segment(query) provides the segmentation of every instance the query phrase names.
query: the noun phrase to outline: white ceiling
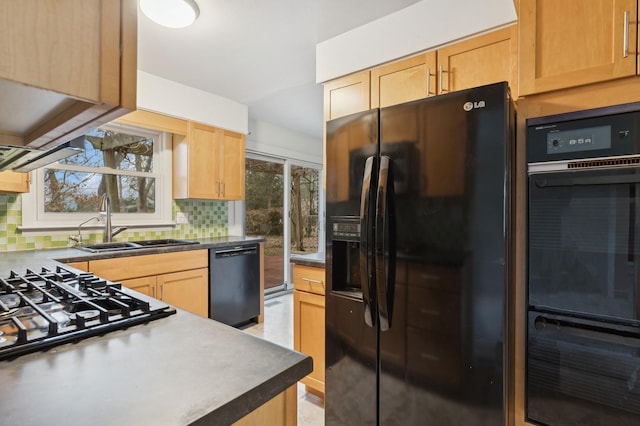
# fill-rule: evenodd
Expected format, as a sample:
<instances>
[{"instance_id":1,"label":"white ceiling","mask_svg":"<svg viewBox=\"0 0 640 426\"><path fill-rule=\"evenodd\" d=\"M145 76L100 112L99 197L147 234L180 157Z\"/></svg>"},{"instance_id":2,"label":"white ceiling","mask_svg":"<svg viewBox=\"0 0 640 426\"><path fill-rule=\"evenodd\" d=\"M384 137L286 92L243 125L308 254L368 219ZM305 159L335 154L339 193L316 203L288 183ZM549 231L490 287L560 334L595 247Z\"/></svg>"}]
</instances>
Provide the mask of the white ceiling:
<instances>
[{"instance_id":1,"label":"white ceiling","mask_svg":"<svg viewBox=\"0 0 640 426\"><path fill-rule=\"evenodd\" d=\"M149 73L212 93L248 105L250 119L261 120L322 139L322 87L315 83L315 44L418 2L418 0L197 0L201 14L193 26L183 29L168 29L155 24L140 12L138 35L138 68Z\"/></svg>"}]
</instances>

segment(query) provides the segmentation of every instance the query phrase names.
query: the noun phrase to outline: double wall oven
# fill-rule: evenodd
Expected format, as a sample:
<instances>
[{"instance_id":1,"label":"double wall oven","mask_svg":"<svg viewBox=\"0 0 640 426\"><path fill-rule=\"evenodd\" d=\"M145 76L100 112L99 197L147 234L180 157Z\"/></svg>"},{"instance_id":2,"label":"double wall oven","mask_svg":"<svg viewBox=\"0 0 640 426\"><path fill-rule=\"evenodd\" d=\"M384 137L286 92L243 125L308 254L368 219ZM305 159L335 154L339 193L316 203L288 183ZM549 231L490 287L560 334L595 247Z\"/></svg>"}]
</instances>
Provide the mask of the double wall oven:
<instances>
[{"instance_id":1,"label":"double wall oven","mask_svg":"<svg viewBox=\"0 0 640 426\"><path fill-rule=\"evenodd\" d=\"M528 421L546 425L640 425L640 103L527 120L528 204L528 297L526 381L526 412Z\"/></svg>"}]
</instances>

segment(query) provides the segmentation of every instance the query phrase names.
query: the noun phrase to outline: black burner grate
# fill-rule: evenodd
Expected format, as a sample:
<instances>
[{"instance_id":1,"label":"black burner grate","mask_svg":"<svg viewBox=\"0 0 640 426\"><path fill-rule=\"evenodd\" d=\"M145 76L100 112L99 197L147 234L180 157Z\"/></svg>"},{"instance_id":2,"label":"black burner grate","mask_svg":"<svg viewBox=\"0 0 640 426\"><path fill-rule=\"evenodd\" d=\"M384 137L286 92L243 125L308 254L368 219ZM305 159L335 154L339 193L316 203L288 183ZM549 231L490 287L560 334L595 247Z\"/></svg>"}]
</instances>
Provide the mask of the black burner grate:
<instances>
[{"instance_id":1,"label":"black burner grate","mask_svg":"<svg viewBox=\"0 0 640 426\"><path fill-rule=\"evenodd\" d=\"M120 283L114 283L89 273L77 274L62 267L56 267L55 271L43 267L39 272L29 269L23 275L11 270L8 278L0 278L0 360L4 360L28 353L49 348L56 345L79 340L95 335L164 317L176 313L175 309L154 299L123 289Z\"/></svg>"}]
</instances>

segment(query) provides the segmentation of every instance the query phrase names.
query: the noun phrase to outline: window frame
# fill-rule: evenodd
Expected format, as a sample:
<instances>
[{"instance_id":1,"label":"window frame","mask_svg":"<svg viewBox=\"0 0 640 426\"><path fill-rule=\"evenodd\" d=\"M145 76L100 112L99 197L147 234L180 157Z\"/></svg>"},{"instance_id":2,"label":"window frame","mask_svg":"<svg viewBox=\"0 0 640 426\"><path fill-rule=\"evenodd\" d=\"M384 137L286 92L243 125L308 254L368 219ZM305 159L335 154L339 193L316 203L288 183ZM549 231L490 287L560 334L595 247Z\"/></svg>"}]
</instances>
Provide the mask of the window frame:
<instances>
[{"instance_id":1,"label":"window frame","mask_svg":"<svg viewBox=\"0 0 640 426\"><path fill-rule=\"evenodd\" d=\"M105 173L118 175L141 176L147 176L155 178L156 208L155 213L112 213L112 223L115 226L142 227L165 227L174 225L172 217L172 166L171 135L165 132L116 123L109 123L98 128L126 133L153 139L154 150L153 169L150 175L144 172L114 170L106 167L98 167L76 166L52 163L56 169L87 171L93 173ZM22 195L22 225L20 229L28 231L42 229L71 228L76 229L80 223L94 216L98 216L98 212L61 213L45 212L44 207L45 192L44 173L46 166L31 172L31 191ZM92 228L91 224L87 224L87 228Z\"/></svg>"}]
</instances>

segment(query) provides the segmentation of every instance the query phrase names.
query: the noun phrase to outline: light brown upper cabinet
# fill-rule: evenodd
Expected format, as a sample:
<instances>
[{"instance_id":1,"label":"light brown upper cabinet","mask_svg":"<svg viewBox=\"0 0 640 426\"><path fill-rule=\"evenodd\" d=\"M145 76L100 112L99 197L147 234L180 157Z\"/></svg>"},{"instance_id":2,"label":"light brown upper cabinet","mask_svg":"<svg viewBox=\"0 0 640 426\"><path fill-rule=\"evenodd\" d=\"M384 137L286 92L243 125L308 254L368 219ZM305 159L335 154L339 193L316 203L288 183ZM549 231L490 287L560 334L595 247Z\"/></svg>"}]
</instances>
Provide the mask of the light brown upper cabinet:
<instances>
[{"instance_id":1,"label":"light brown upper cabinet","mask_svg":"<svg viewBox=\"0 0 640 426\"><path fill-rule=\"evenodd\" d=\"M370 107L370 75L369 71L365 71L330 81L324 84L324 117L325 121L362 111L367 111Z\"/></svg>"},{"instance_id":2,"label":"light brown upper cabinet","mask_svg":"<svg viewBox=\"0 0 640 426\"><path fill-rule=\"evenodd\" d=\"M371 70L371 108L384 107L419 99L436 94L436 52L432 51L420 55L381 66Z\"/></svg>"},{"instance_id":3,"label":"light brown upper cabinet","mask_svg":"<svg viewBox=\"0 0 640 426\"><path fill-rule=\"evenodd\" d=\"M22 173L10 171L4 171L0 173L0 192L9 192L24 193L29 192L30 188L29 173Z\"/></svg>"},{"instance_id":4,"label":"light brown upper cabinet","mask_svg":"<svg viewBox=\"0 0 640 426\"><path fill-rule=\"evenodd\" d=\"M623 77L636 75L638 58L637 29L637 0L590 0L586 2L579 0L520 0L519 13L520 41L519 46L520 94L524 95L571 87Z\"/></svg>"},{"instance_id":5,"label":"light brown upper cabinet","mask_svg":"<svg viewBox=\"0 0 640 426\"><path fill-rule=\"evenodd\" d=\"M517 30L516 25L446 46L442 48L390 63L371 70L371 107L384 107L436 95L508 80L513 97L517 95Z\"/></svg>"},{"instance_id":6,"label":"light brown upper cabinet","mask_svg":"<svg viewBox=\"0 0 640 426\"><path fill-rule=\"evenodd\" d=\"M518 94L517 79L517 26L511 26L506 28L492 32L457 43L442 48L437 51L437 80L438 94L467 89L483 85L504 81L508 82L514 99Z\"/></svg>"},{"instance_id":7,"label":"light brown upper cabinet","mask_svg":"<svg viewBox=\"0 0 640 426\"><path fill-rule=\"evenodd\" d=\"M3 0L0 4L0 84L0 110L17 111L14 116L0 116L0 143L48 148L67 141L136 108L137 50L137 0Z\"/></svg>"},{"instance_id":8,"label":"light brown upper cabinet","mask_svg":"<svg viewBox=\"0 0 640 426\"><path fill-rule=\"evenodd\" d=\"M197 123L189 122L187 136L174 135L173 146L173 194L175 199L197 199L240 200L244 199L245 191L245 135Z\"/></svg>"}]
</instances>

